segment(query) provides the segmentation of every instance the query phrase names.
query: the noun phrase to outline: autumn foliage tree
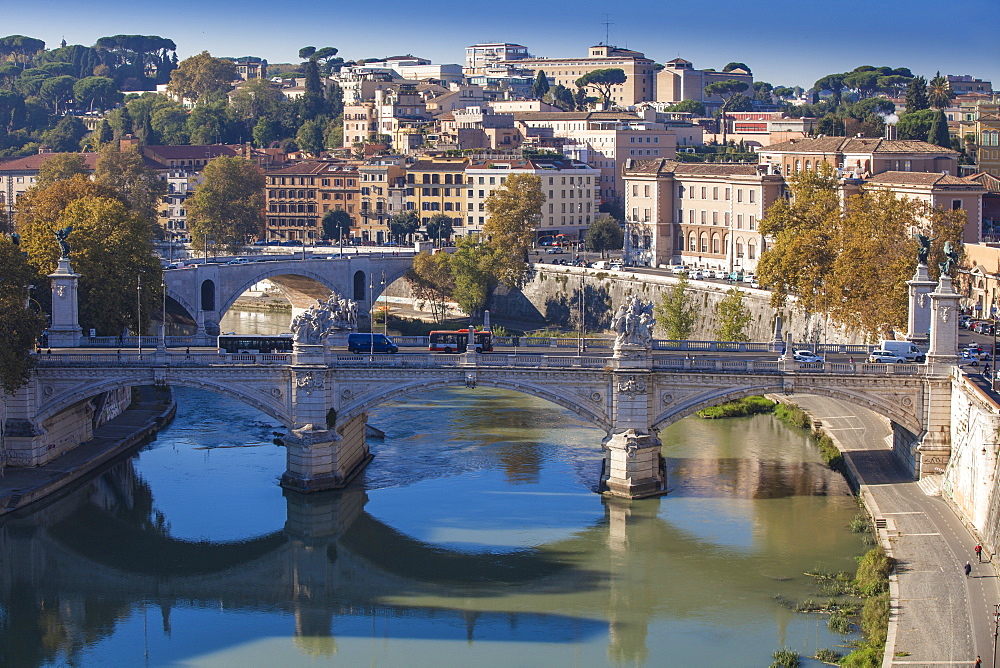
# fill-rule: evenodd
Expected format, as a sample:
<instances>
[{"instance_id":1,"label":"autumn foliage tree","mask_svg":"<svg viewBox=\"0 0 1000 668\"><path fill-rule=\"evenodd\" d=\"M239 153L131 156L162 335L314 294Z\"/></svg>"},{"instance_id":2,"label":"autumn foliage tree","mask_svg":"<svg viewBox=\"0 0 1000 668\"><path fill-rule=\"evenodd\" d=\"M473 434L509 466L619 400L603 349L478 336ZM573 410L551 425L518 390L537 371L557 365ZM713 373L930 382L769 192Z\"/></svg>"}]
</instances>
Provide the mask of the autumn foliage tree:
<instances>
[{"instance_id":1,"label":"autumn foliage tree","mask_svg":"<svg viewBox=\"0 0 1000 668\"><path fill-rule=\"evenodd\" d=\"M907 282L915 272L917 244L913 236L919 231L936 239L930 270L935 275L945 240L959 248L966 219L965 212L930 209L922 202L898 197L886 190L871 187L849 198L845 207L841 207L839 186L830 169L825 166L818 172L800 172L790 179L792 199L777 201L760 222L760 233L774 238L774 243L761 257L756 271L761 282L772 290L772 304L779 308L792 296L796 308L807 313L827 314L833 322L875 340L905 327L907 316Z\"/></svg>"},{"instance_id":2,"label":"autumn foliage tree","mask_svg":"<svg viewBox=\"0 0 1000 668\"><path fill-rule=\"evenodd\" d=\"M447 253L436 253L432 254L424 252L415 256L413 265L407 272L405 277L415 298L430 305L432 316L437 323L443 322L447 309L446 304L455 290L455 280L451 264L451 256Z\"/></svg>"},{"instance_id":3,"label":"autumn foliage tree","mask_svg":"<svg viewBox=\"0 0 1000 668\"><path fill-rule=\"evenodd\" d=\"M0 340L3 344L0 348L0 394L12 393L27 381L35 360L29 354L35 341L45 328L45 317L28 301L29 285L42 283L36 269L29 265L21 250L8 235L0 234Z\"/></svg>"},{"instance_id":4,"label":"autumn foliage tree","mask_svg":"<svg viewBox=\"0 0 1000 668\"><path fill-rule=\"evenodd\" d=\"M235 248L247 243L250 237L261 234L263 222L264 192L265 178L259 166L241 157L229 157L223 156L211 160L203 169L203 180L193 196L187 200L188 221L194 247L199 247L209 242L212 246L224 245Z\"/></svg>"},{"instance_id":5,"label":"autumn foliage tree","mask_svg":"<svg viewBox=\"0 0 1000 668\"><path fill-rule=\"evenodd\" d=\"M526 255L534 240L534 230L541 217L545 197L541 188L541 179L538 175L518 174L507 177L505 184L492 192L486 200L485 207L489 215L483 230L484 235L496 253L495 263L496 279L510 286L521 286L526 268Z\"/></svg>"}]
</instances>

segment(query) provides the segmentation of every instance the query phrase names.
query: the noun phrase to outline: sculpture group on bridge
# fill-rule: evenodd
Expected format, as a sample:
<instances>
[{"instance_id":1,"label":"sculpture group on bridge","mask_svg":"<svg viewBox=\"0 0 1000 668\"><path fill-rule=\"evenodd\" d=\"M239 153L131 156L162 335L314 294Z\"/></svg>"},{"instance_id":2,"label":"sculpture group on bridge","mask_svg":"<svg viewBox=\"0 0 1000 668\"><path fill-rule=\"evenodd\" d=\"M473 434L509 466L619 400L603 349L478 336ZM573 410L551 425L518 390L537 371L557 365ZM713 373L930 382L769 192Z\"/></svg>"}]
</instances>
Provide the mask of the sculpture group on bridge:
<instances>
[{"instance_id":1,"label":"sculpture group on bridge","mask_svg":"<svg viewBox=\"0 0 1000 668\"><path fill-rule=\"evenodd\" d=\"M627 302L620 305L618 310L612 321L612 328L616 335L615 347L618 348L624 345L633 345L647 348L651 347L653 330L656 321L653 315L653 302L646 302L634 295L629 298Z\"/></svg>"},{"instance_id":2,"label":"sculpture group on bridge","mask_svg":"<svg viewBox=\"0 0 1000 668\"><path fill-rule=\"evenodd\" d=\"M350 300L334 292L325 302L319 301L304 312L293 318L290 328L293 334L293 341L300 344L313 345L323 344L329 335L338 332L356 330L358 306L354 300Z\"/></svg>"}]
</instances>

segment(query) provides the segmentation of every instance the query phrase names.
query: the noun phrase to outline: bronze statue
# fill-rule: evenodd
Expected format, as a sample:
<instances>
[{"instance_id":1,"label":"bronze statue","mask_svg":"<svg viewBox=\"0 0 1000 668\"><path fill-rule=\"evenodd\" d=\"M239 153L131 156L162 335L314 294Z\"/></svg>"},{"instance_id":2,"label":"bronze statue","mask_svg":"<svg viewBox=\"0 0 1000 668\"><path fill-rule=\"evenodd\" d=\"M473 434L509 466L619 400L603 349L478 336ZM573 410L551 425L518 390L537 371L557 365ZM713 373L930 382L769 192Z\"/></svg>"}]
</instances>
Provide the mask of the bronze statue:
<instances>
[{"instance_id":1,"label":"bronze statue","mask_svg":"<svg viewBox=\"0 0 1000 668\"><path fill-rule=\"evenodd\" d=\"M929 236L918 233L916 237L918 244L917 257L918 255L918 264L922 265L926 265L931 251L931 240Z\"/></svg>"},{"instance_id":2,"label":"bronze statue","mask_svg":"<svg viewBox=\"0 0 1000 668\"><path fill-rule=\"evenodd\" d=\"M959 254L950 241L946 241L943 248L943 252L946 258L944 262L939 263L939 268L942 275L950 275L951 269L953 266L958 264Z\"/></svg>"},{"instance_id":3,"label":"bronze statue","mask_svg":"<svg viewBox=\"0 0 1000 668\"><path fill-rule=\"evenodd\" d=\"M68 236L72 233L73 227L69 226L67 227L53 232L57 240L58 240L61 252L60 259L69 259L70 253L70 246L66 240Z\"/></svg>"}]
</instances>

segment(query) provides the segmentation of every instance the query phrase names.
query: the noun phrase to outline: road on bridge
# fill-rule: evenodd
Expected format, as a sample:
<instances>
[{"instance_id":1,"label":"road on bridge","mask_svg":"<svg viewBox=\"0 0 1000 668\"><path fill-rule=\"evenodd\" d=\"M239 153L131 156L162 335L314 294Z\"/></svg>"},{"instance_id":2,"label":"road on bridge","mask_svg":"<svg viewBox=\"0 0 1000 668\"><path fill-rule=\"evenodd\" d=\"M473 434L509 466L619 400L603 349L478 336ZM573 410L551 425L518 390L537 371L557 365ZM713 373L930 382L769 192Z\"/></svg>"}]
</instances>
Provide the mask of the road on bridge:
<instances>
[{"instance_id":1,"label":"road on bridge","mask_svg":"<svg viewBox=\"0 0 1000 668\"><path fill-rule=\"evenodd\" d=\"M885 419L863 408L837 400L814 396L791 395L786 398L809 412L839 442L877 503L879 515L887 519L899 535L891 538L894 556L897 560L898 604L892 666L906 667L936 665L971 666L977 654L982 657L984 666L992 666L995 604L1000 603L1000 587L993 561L978 564L973 548L979 542L942 498L934 476L919 483L915 482L893 454L887 441L890 431ZM973 567L972 576L967 579L961 569L970 560Z\"/></svg>"}]
</instances>

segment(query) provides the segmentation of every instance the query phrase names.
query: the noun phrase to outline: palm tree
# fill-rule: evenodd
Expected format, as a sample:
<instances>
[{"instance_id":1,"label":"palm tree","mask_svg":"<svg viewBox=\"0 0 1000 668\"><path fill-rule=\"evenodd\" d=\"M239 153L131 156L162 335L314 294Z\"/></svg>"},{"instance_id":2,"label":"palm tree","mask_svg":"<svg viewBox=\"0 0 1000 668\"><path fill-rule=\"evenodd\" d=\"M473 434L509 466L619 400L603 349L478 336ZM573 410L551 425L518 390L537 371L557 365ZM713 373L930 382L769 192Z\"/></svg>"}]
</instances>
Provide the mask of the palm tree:
<instances>
[{"instance_id":1,"label":"palm tree","mask_svg":"<svg viewBox=\"0 0 1000 668\"><path fill-rule=\"evenodd\" d=\"M955 98L955 94L946 78L937 72L936 76L929 81L927 88L927 97L930 104L933 108L940 109L948 108L951 104L951 100Z\"/></svg>"}]
</instances>

